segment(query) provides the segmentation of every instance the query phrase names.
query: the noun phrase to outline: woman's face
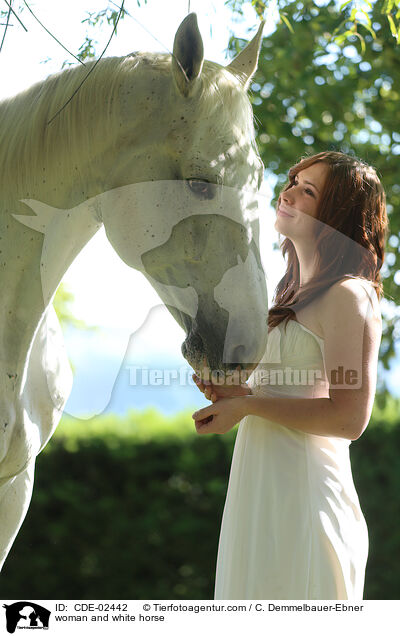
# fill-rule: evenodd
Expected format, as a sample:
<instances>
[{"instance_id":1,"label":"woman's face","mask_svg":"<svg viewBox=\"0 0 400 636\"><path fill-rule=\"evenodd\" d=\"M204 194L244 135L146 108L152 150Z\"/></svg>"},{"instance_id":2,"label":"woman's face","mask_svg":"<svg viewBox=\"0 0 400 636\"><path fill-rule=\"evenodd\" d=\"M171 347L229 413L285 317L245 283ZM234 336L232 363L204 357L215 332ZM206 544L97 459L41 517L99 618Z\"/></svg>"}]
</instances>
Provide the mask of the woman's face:
<instances>
[{"instance_id":1,"label":"woman's face","mask_svg":"<svg viewBox=\"0 0 400 636\"><path fill-rule=\"evenodd\" d=\"M318 211L325 182L329 171L329 167L326 163L318 162L299 172L295 177L294 184L287 190L282 192L278 200L276 221L274 226L277 231L291 239L305 239L314 236L315 223L313 221L317 216Z\"/></svg>"}]
</instances>

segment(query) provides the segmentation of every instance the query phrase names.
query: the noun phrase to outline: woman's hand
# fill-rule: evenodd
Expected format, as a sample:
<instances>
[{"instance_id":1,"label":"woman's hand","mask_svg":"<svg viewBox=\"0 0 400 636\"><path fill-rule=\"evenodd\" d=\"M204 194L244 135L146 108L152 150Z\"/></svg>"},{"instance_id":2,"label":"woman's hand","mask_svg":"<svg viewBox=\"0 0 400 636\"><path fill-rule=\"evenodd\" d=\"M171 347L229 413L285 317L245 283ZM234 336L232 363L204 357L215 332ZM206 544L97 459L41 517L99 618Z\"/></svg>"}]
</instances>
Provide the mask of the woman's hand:
<instances>
[{"instance_id":1,"label":"woman's hand","mask_svg":"<svg viewBox=\"0 0 400 636\"><path fill-rule=\"evenodd\" d=\"M242 419L247 413L247 403L248 397L221 398L211 405L193 413L192 417L195 421L195 426L198 434L203 434L215 433L218 434L223 434L232 429L234 425Z\"/></svg>"},{"instance_id":2,"label":"woman's hand","mask_svg":"<svg viewBox=\"0 0 400 636\"><path fill-rule=\"evenodd\" d=\"M240 397L253 394L250 388L246 383L238 385L215 385L210 382L202 381L200 377L195 374L191 374L193 379L200 391L204 393L205 397L213 402L223 398Z\"/></svg>"}]
</instances>

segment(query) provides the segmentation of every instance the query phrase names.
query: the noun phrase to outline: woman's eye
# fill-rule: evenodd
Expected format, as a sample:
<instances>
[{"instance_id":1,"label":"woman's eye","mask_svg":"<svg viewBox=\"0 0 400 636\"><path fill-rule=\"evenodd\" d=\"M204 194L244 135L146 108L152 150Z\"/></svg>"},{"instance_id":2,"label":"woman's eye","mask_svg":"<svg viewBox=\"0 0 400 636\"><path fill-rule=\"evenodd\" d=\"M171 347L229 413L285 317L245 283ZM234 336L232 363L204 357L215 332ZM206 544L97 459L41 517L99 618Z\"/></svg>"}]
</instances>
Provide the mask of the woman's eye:
<instances>
[{"instance_id":1,"label":"woman's eye","mask_svg":"<svg viewBox=\"0 0 400 636\"><path fill-rule=\"evenodd\" d=\"M202 199L212 199L215 194L215 187L210 183L208 181L196 179L187 179L188 186L195 196Z\"/></svg>"},{"instance_id":2,"label":"woman's eye","mask_svg":"<svg viewBox=\"0 0 400 636\"><path fill-rule=\"evenodd\" d=\"M308 188L304 188L304 192L308 195L309 195L315 198L314 192L310 189ZM299 185L299 183L298 181L294 181L294 185L297 186Z\"/></svg>"}]
</instances>

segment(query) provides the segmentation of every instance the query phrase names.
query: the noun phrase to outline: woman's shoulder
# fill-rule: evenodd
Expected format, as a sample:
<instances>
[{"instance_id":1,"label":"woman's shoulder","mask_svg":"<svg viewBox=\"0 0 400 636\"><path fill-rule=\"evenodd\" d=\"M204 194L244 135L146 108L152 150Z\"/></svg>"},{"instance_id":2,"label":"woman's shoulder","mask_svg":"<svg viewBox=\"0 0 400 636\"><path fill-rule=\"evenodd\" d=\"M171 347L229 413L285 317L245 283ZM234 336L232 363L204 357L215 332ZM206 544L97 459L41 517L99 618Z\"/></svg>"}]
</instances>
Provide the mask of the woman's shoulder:
<instances>
[{"instance_id":1,"label":"woman's shoulder","mask_svg":"<svg viewBox=\"0 0 400 636\"><path fill-rule=\"evenodd\" d=\"M322 303L332 304L333 302L337 302L341 305L348 302L358 302L365 303L368 299L370 303L379 308L379 303L377 294L373 283L369 280L357 277L347 277L332 284L322 296Z\"/></svg>"},{"instance_id":2,"label":"woman's shoulder","mask_svg":"<svg viewBox=\"0 0 400 636\"><path fill-rule=\"evenodd\" d=\"M334 316L359 316L371 329L381 331L382 321L378 298L373 283L368 280L360 278L345 278L331 285L328 289L322 296L319 303L319 321L322 326L330 322Z\"/></svg>"},{"instance_id":3,"label":"woman's shoulder","mask_svg":"<svg viewBox=\"0 0 400 636\"><path fill-rule=\"evenodd\" d=\"M332 288L344 288L351 289L355 290L366 289L370 290L375 289L373 281L362 277L348 276L338 281L332 285Z\"/></svg>"}]
</instances>

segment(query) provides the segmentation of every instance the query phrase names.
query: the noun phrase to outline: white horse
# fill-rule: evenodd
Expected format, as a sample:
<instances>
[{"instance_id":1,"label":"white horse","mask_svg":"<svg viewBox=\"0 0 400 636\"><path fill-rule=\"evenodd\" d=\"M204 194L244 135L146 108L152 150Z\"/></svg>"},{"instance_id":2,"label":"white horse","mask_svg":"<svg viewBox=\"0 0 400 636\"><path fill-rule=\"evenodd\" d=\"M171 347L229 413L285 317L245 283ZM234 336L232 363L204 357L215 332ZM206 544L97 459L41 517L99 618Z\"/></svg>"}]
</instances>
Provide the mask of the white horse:
<instances>
[{"instance_id":1,"label":"white horse","mask_svg":"<svg viewBox=\"0 0 400 636\"><path fill-rule=\"evenodd\" d=\"M265 351L267 298L265 281L259 256L255 196L263 178L263 167L255 145L252 112L246 91L257 66L262 26L247 47L226 68L203 60L203 46L195 14L187 15L175 35L173 55L138 54L101 60L69 104L53 118L80 84L90 65L64 70L0 105L0 160L2 180L0 214L0 284L3 310L0 320L0 562L2 566L27 512L32 492L35 458L49 440L58 423L71 388L71 373L51 300L65 272L78 253L103 224L111 244L126 263L142 270L187 334L182 352L194 369L230 369L239 364L244 369L253 369Z\"/></svg>"}]
</instances>

